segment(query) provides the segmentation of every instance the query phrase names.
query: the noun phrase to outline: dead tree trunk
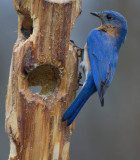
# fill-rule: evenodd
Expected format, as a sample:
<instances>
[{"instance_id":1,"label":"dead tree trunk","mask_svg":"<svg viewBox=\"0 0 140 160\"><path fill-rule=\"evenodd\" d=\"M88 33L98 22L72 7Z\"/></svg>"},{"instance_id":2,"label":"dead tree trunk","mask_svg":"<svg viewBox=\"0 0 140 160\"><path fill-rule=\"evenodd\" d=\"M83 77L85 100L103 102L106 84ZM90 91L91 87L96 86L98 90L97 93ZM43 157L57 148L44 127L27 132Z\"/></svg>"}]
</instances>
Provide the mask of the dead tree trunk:
<instances>
[{"instance_id":1,"label":"dead tree trunk","mask_svg":"<svg viewBox=\"0 0 140 160\"><path fill-rule=\"evenodd\" d=\"M14 46L10 71L6 105L6 130L8 133L10 140L10 151L9 160L69 160L69 154L70 138L73 127L66 127L66 123L62 123L61 121L63 113L75 98L77 86L77 67L78 62L75 50L70 42L70 35L74 22L80 13L81 11L81 0L14 0L14 7L18 14L18 38ZM41 89L40 93L36 93L31 90L31 86L41 86Z\"/></svg>"}]
</instances>

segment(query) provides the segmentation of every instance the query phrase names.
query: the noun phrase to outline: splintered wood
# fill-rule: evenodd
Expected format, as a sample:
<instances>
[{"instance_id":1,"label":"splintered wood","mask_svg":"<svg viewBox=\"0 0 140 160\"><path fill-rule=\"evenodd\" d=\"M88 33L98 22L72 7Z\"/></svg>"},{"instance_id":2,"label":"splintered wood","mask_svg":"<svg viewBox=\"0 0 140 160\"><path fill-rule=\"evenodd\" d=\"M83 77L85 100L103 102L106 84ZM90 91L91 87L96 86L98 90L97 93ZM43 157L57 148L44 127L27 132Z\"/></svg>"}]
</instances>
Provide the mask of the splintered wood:
<instances>
[{"instance_id":1,"label":"splintered wood","mask_svg":"<svg viewBox=\"0 0 140 160\"><path fill-rule=\"evenodd\" d=\"M10 70L6 104L6 130L10 139L10 151L9 160L69 160L70 137L74 126L67 127L65 122L62 123L62 115L75 98L77 86L77 78L78 62L75 50L70 42L70 34L75 22L81 11L81 0L14 0L14 7L18 14L18 38L14 46ZM41 90L37 93L31 89L36 86L40 86Z\"/></svg>"}]
</instances>

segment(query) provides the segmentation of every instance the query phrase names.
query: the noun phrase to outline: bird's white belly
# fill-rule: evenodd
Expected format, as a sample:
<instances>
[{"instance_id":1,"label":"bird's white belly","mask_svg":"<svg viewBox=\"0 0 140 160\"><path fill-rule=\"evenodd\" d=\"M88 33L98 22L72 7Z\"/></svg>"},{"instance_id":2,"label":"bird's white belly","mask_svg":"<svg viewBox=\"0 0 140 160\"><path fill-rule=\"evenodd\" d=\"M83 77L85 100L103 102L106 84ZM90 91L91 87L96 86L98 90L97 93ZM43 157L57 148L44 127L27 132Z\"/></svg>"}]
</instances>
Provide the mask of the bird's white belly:
<instances>
[{"instance_id":1,"label":"bird's white belly","mask_svg":"<svg viewBox=\"0 0 140 160\"><path fill-rule=\"evenodd\" d=\"M85 44L84 51L84 56L83 60L80 64L80 66L83 70L86 77L87 80L87 76L89 69L90 71L91 66L90 68L90 63L88 55L87 46L87 44Z\"/></svg>"}]
</instances>

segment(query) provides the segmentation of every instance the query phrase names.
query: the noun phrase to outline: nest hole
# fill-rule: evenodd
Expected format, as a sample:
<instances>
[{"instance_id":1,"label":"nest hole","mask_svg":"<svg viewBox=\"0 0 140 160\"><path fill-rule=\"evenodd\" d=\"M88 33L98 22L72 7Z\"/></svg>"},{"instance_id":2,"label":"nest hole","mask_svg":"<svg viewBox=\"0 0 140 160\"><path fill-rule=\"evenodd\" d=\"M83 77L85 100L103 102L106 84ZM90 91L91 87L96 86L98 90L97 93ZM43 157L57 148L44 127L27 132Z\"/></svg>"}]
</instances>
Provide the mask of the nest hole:
<instances>
[{"instance_id":1,"label":"nest hole","mask_svg":"<svg viewBox=\"0 0 140 160\"><path fill-rule=\"evenodd\" d=\"M28 39L31 35L33 32L33 21L29 15L26 15L23 20L21 28L21 32L26 39Z\"/></svg>"},{"instance_id":2,"label":"nest hole","mask_svg":"<svg viewBox=\"0 0 140 160\"><path fill-rule=\"evenodd\" d=\"M51 65L43 65L39 66L32 71L28 74L28 81L29 87L34 93L42 95L48 95L54 92L57 88L59 84L60 80L60 74L59 69Z\"/></svg>"}]
</instances>

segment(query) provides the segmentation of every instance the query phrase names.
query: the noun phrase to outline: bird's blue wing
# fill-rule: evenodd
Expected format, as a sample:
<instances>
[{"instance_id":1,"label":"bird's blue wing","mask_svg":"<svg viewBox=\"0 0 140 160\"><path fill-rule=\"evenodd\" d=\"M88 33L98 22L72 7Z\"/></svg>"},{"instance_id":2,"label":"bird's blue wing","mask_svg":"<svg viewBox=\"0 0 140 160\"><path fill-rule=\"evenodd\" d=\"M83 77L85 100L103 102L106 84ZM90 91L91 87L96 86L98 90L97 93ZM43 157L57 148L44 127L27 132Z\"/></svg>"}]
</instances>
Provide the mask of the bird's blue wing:
<instances>
[{"instance_id":1,"label":"bird's blue wing","mask_svg":"<svg viewBox=\"0 0 140 160\"><path fill-rule=\"evenodd\" d=\"M115 37L111 37L105 32L97 30L93 30L89 35L87 41L87 46L88 54L90 62L92 72L94 81L97 88L101 103L102 107L104 104L104 99L103 97L107 87L109 86L113 78L115 71L118 59L117 45Z\"/></svg>"}]
</instances>

